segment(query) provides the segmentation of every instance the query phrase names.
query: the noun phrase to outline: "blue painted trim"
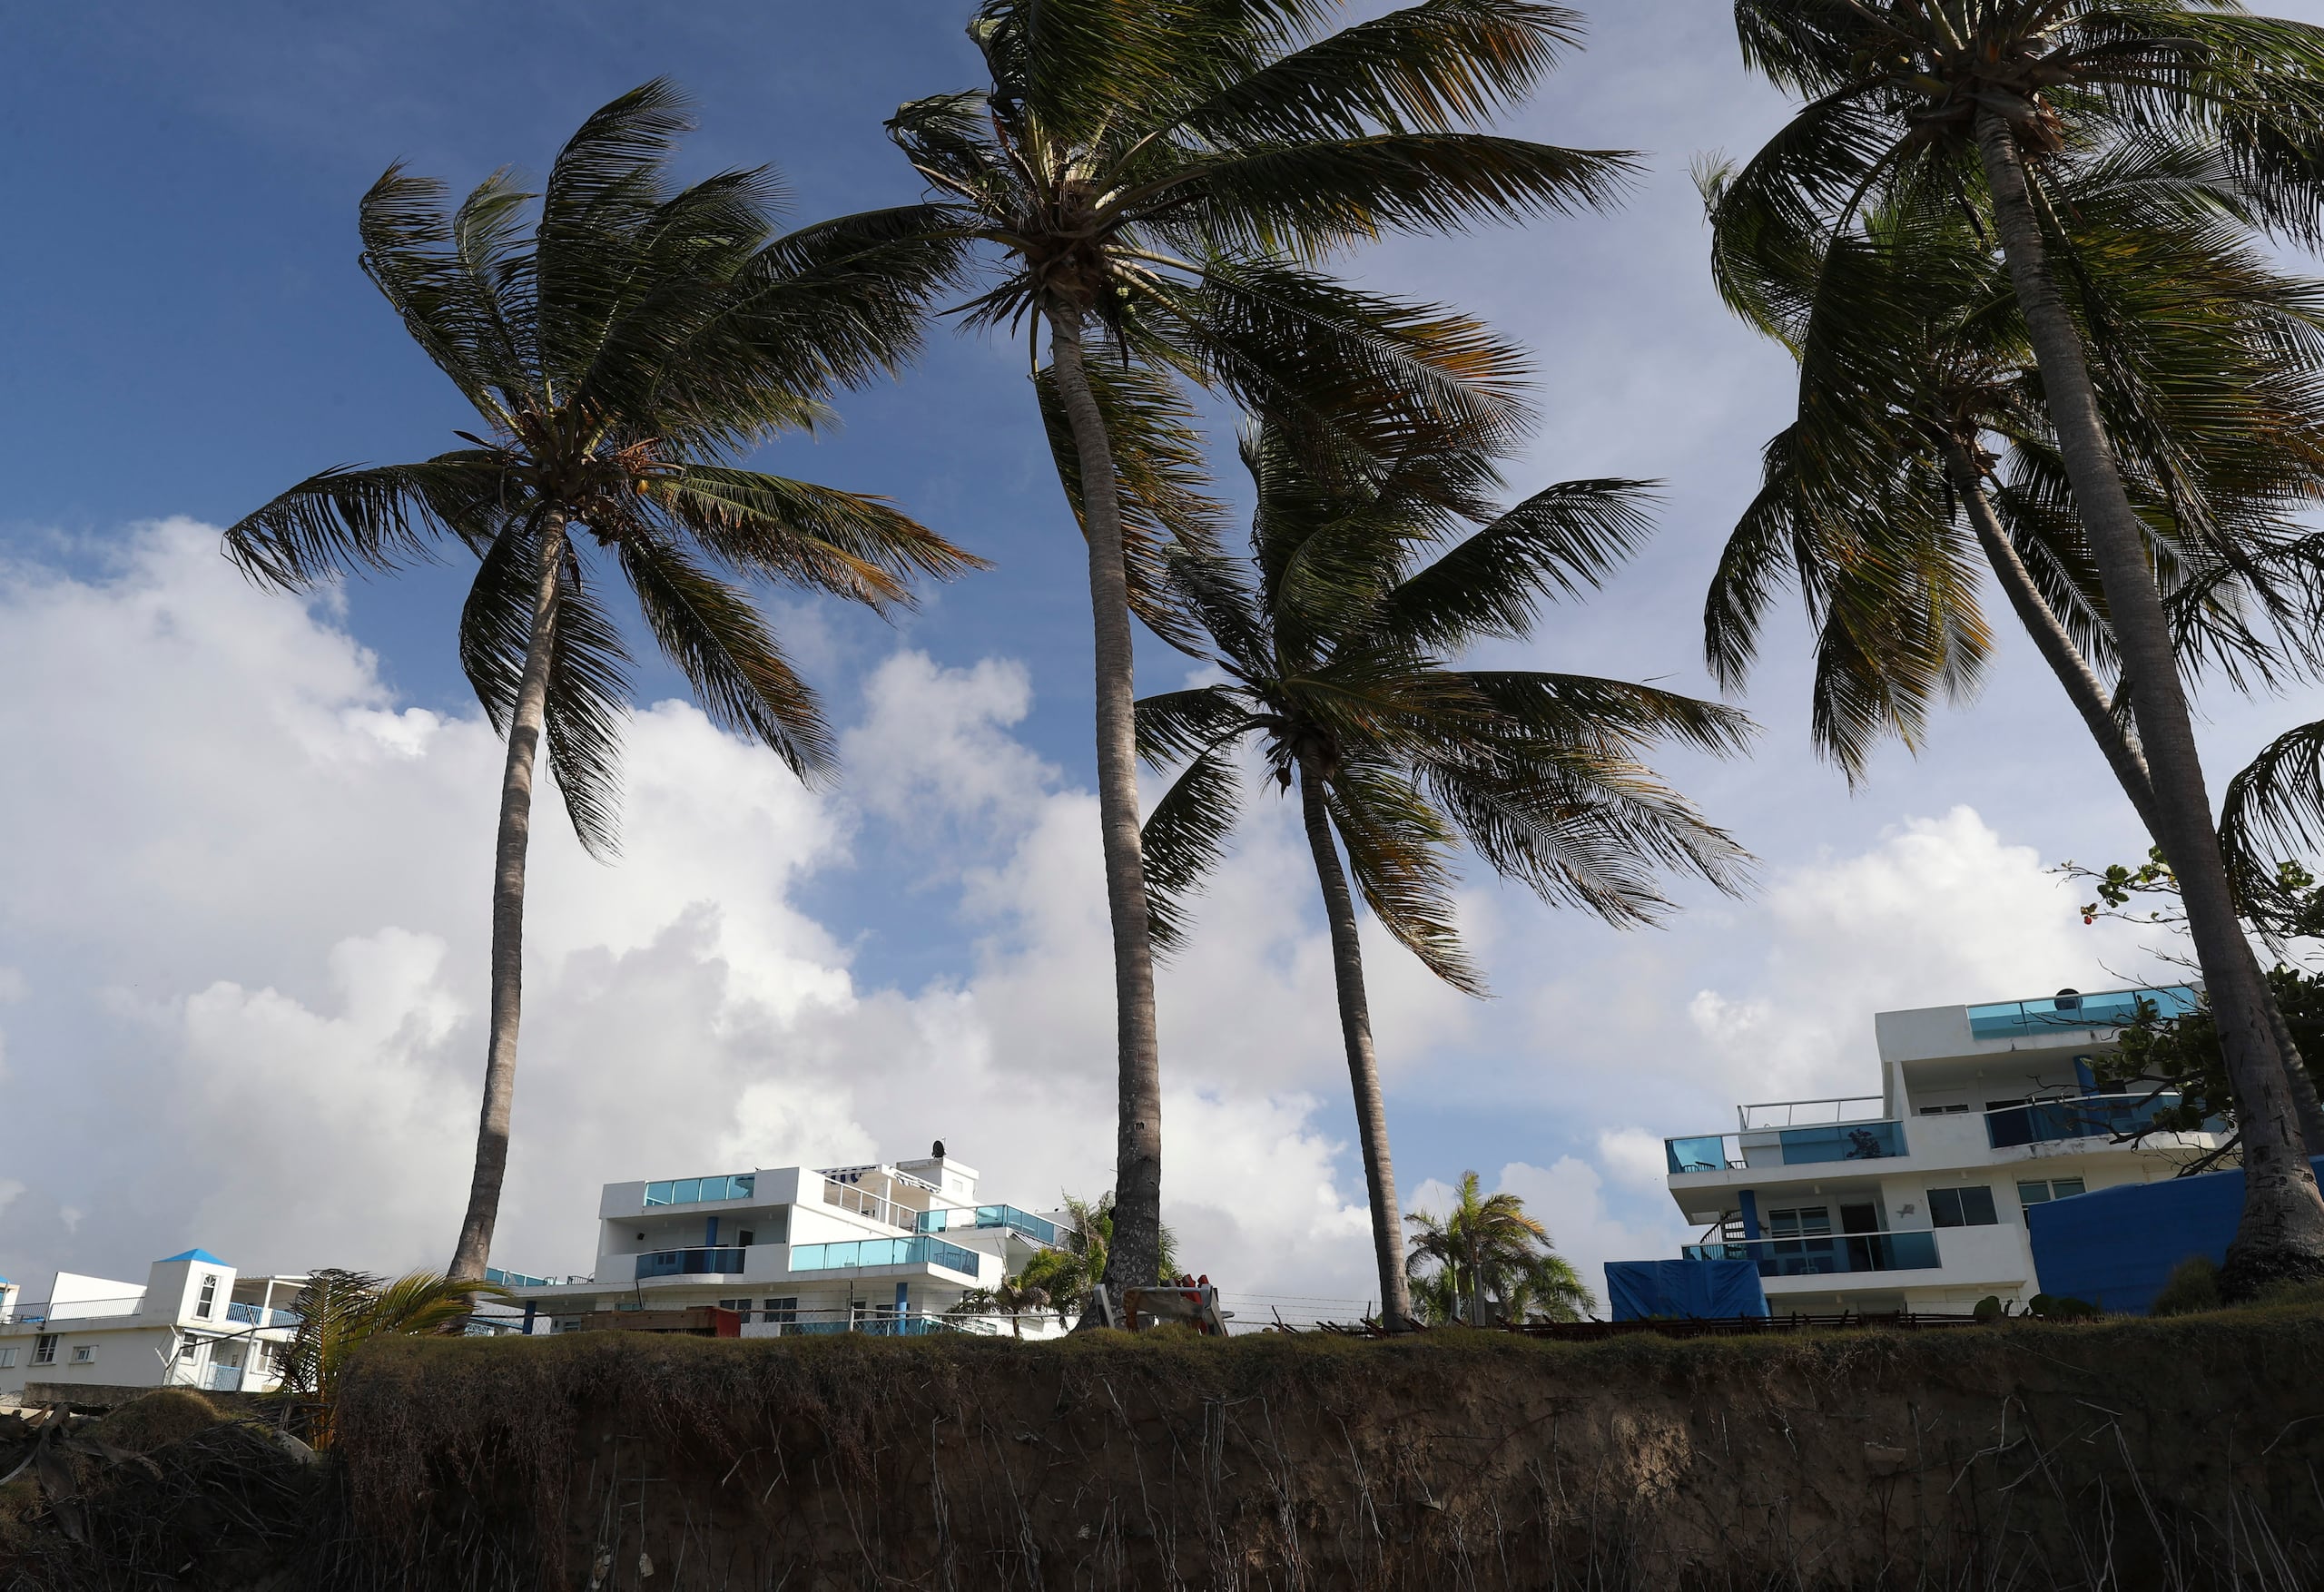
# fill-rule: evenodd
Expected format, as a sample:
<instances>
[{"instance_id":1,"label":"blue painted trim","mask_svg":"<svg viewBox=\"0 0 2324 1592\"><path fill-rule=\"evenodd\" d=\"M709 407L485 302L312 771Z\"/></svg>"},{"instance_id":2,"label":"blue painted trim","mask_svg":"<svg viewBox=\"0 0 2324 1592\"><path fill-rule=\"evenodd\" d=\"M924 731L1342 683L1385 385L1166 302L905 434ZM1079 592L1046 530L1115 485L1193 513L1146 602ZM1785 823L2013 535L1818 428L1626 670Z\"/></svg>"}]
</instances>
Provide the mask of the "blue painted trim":
<instances>
[{"instance_id":1,"label":"blue painted trim","mask_svg":"<svg viewBox=\"0 0 2324 1592\"><path fill-rule=\"evenodd\" d=\"M2073 1065L2079 1085L2085 1096L2100 1093L2098 1081L2086 1056L2076 1056Z\"/></svg>"},{"instance_id":2,"label":"blue painted trim","mask_svg":"<svg viewBox=\"0 0 2324 1592\"><path fill-rule=\"evenodd\" d=\"M538 1301L527 1300L525 1306L522 1331L525 1335L531 1335L537 1313Z\"/></svg>"},{"instance_id":3,"label":"blue painted trim","mask_svg":"<svg viewBox=\"0 0 2324 1592\"><path fill-rule=\"evenodd\" d=\"M162 1259L155 1263L171 1263L178 1262L193 1262L219 1265L228 1264L222 1258L211 1253L204 1249L197 1247Z\"/></svg>"},{"instance_id":4,"label":"blue painted trim","mask_svg":"<svg viewBox=\"0 0 2324 1592\"><path fill-rule=\"evenodd\" d=\"M714 1214L707 1217L704 1247L716 1247L718 1243L719 1217Z\"/></svg>"},{"instance_id":5,"label":"blue painted trim","mask_svg":"<svg viewBox=\"0 0 2324 1592\"><path fill-rule=\"evenodd\" d=\"M1738 1192L1739 1206L1747 1241L1757 1241L1762 1237L1759 1222L1756 1191L1746 1189Z\"/></svg>"},{"instance_id":6,"label":"blue painted trim","mask_svg":"<svg viewBox=\"0 0 2324 1592\"><path fill-rule=\"evenodd\" d=\"M900 1314L908 1308L908 1290L906 1282L901 1280L896 1282L895 1294L895 1306Z\"/></svg>"}]
</instances>

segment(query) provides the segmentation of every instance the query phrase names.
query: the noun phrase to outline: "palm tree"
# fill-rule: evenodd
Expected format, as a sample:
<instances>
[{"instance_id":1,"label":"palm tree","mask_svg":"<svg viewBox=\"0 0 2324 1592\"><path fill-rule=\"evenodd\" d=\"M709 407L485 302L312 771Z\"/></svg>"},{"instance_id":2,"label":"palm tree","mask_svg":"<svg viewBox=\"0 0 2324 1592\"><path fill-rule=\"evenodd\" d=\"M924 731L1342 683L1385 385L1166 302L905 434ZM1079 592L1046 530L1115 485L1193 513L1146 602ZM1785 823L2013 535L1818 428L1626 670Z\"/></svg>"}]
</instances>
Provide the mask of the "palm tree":
<instances>
[{"instance_id":1,"label":"palm tree","mask_svg":"<svg viewBox=\"0 0 2324 1592\"><path fill-rule=\"evenodd\" d=\"M951 575L977 562L879 499L737 467L734 456L771 436L824 423L828 394L888 372L915 345L924 302L955 269L956 246L927 234L920 210L866 213L773 237L767 172L729 172L673 193L665 167L686 120L675 89L655 80L591 115L554 162L527 234L528 196L504 170L448 213L444 187L390 168L361 201L362 264L422 349L478 411L486 434L421 464L329 469L292 487L228 530L227 551L255 578L287 589L311 589L351 565L391 570L454 539L478 561L459 627L461 663L492 723L507 736L494 873L488 1047L474 1181L448 1275L472 1282L486 1270L507 1160L519 1017L524 892L536 754L543 739L574 828L594 853L611 852L619 723L626 709L629 660L606 595L609 562L636 600L646 627L716 723L769 746L803 777L830 767L832 742L815 700L736 580L820 589L883 609L908 601L910 575Z\"/></svg>"},{"instance_id":2,"label":"palm tree","mask_svg":"<svg viewBox=\"0 0 2324 1592\"><path fill-rule=\"evenodd\" d=\"M1577 36L1573 14L1530 0L1427 0L1335 33L1318 34L1328 0L982 0L969 30L989 69L989 87L908 103L888 128L938 196L952 236L981 246L997 280L970 308L972 321L1048 326L1050 358L1037 384L1086 543L1094 630L1098 782L1118 1020L1118 1285L1156 1271L1160 1222L1160 1080L1136 778L1131 610L1171 633L1147 582L1157 536L1205 546L1210 530L1199 494L1180 490L1167 444L1147 442L1186 415L1186 384L1214 389L1309 437L1327 429L1388 456L1431 438L1486 449L1509 446L1521 425L1512 354L1459 315L1355 291L1316 270L1317 260L1389 231L1451 231L1475 221L1604 203L1630 167L1620 154L1574 151L1460 130L1521 97ZM1111 359L1091 365L1090 345L1110 345Z\"/></svg>"},{"instance_id":3,"label":"palm tree","mask_svg":"<svg viewBox=\"0 0 2324 1592\"><path fill-rule=\"evenodd\" d=\"M1418 1232L1411 1245L1411 1263L1429 1267L1419 1274L1418 1286L1432 1301L1436 1319L1480 1327L1491 1325L1488 1299L1500 1298L1507 1319L1521 1322L1536 1301L1552 1319L1571 1319L1575 1306L1585 1310L1596 1302L1568 1263L1555 1254L1547 1227L1525 1212L1521 1197L1510 1192L1482 1195L1477 1173L1463 1173L1452 1211L1443 1219L1423 1210L1409 1214Z\"/></svg>"},{"instance_id":4,"label":"palm tree","mask_svg":"<svg viewBox=\"0 0 2324 1592\"><path fill-rule=\"evenodd\" d=\"M2246 1209L2224 1275L2232 1295L2280 1279L2324 1276L2324 1204L2300 1148L2296 1110L2213 822L2166 604L2149 555L2150 540L2105 415L2088 339L2069 301L2078 219L2053 188L2053 177L2082 162L2171 147L2196 152L2243 179L2240 219L2312 240L2324 186L2311 155L2324 133L2324 29L2246 15L2225 0L2201 6L2120 0L1738 0L1736 13L1747 62L1808 102L1795 120L1733 177L1717 220L1724 270L1777 278L1855 220L1864 203L1911 185L1954 190L1991 219L2046 398L2056 449L2132 695L2129 704L2154 792L2157 837L2184 884L2191 937L2220 1022L2228 1071L2248 1111Z\"/></svg>"},{"instance_id":5,"label":"palm tree","mask_svg":"<svg viewBox=\"0 0 2324 1592\"><path fill-rule=\"evenodd\" d=\"M1150 697L1137 704L1142 752L1156 766L1186 763L1147 821L1145 841L1157 944L1173 946L1185 932L1185 899L1219 860L1240 808L1238 757L1247 741L1281 790L1295 787L1331 934L1340 1020L1358 1118L1386 1326L1399 1331L1412 1314L1393 1175L1349 874L1375 919L1438 976L1472 995L1485 992L1455 929L1449 852L1461 841L1553 904L1580 906L1619 926L1652 921L1667 906L1654 874L1673 868L1734 889L1744 854L1639 761L1647 742L1669 736L1718 753L1739 747L1749 722L1732 710L1659 690L1585 675L1454 668L1444 660L1476 641L1527 638L1542 599L1590 589L1646 535L1642 484L1614 479L1562 482L1503 510L1493 502L1494 472L1475 457L1432 456L1383 467L1352 457L1320 473L1281 432L1264 427L1246 438L1244 456L1256 489L1249 570L1193 555L1173 559L1172 583L1224 677L1219 683Z\"/></svg>"},{"instance_id":6,"label":"palm tree","mask_svg":"<svg viewBox=\"0 0 2324 1592\"><path fill-rule=\"evenodd\" d=\"M1775 282L1764 277L1722 279L1738 310L1792 350L1801 365L1797 417L1769 447L1765 487L1728 545L1705 610L1710 663L1725 685L1740 686L1753 659L1765 610L1788 561L1818 630L1813 727L1818 748L1856 779L1883 736L1918 745L1935 693L1974 685L1987 646L1975 586L1982 562L2059 682L2151 835L2163 830L2144 752L2122 714L2124 677L2004 268L1950 193L1895 194ZM2096 350L2101 402L2150 536L2184 668L2217 671L2237 687L2265 686L2318 662L2310 565L2320 543L2298 519L2324 481L2324 288L2280 275L2221 216L2236 196L2227 172L2165 152L2053 177L2078 220L2074 260L2079 315ZM2271 994L2265 1009L2286 1064L2303 1141L2324 1152L2324 1109ZM1717 215L1728 173L1710 172L1705 192ZM2238 865L2239 899L2260 880Z\"/></svg>"},{"instance_id":7,"label":"palm tree","mask_svg":"<svg viewBox=\"0 0 2324 1592\"><path fill-rule=\"evenodd\" d=\"M302 1409L310 1446L321 1450L332 1446L343 1374L353 1351L362 1344L381 1336L425 1336L453 1331L468 1319L477 1296L507 1297L505 1287L475 1280L453 1280L430 1273L414 1273L393 1281L359 1271L327 1268L313 1273L297 1302L298 1324L284 1353L280 1394Z\"/></svg>"}]
</instances>

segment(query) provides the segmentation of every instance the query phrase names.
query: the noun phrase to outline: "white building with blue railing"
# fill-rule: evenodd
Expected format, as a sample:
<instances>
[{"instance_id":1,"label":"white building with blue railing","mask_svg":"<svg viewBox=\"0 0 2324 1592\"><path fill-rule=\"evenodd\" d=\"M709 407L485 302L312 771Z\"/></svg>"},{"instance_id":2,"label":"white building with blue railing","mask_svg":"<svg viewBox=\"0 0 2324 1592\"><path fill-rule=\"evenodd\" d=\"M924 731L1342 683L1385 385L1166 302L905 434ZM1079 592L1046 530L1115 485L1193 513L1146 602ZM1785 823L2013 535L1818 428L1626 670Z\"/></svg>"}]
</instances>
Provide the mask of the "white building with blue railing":
<instances>
[{"instance_id":1,"label":"white building with blue railing","mask_svg":"<svg viewBox=\"0 0 2324 1592\"><path fill-rule=\"evenodd\" d=\"M1736 1129L1667 1139L1668 1188L1687 1220L1706 1228L1683 1258L1753 1261L1773 1312L1959 1312L1991 1295L2021 1306L2042 1290L2024 1215L2029 1206L2113 1186L2167 1178L2222 1144L2218 1133L2142 1134L2173 1095L2102 1092L2093 1067L2143 1001L2167 1017L2193 1008L2195 992L2181 986L1878 1013L1874 1021L1882 1072L1879 1095L1739 1106Z\"/></svg>"},{"instance_id":2,"label":"white building with blue railing","mask_svg":"<svg viewBox=\"0 0 2324 1592\"><path fill-rule=\"evenodd\" d=\"M509 1288L526 1332L580 1330L600 1311L674 1311L714 1305L740 1313L743 1335L858 1332L1011 1331L1036 1337L1061 1330L1053 1312L1005 1320L992 1312L964 1313L959 1309L1022 1272L1035 1254L1067 1241L1066 1214L979 1202L979 1174L938 1146L927 1159L819 1169L792 1167L605 1185L600 1197L596 1265L590 1276L549 1277L496 1271L489 1276Z\"/></svg>"},{"instance_id":3,"label":"white building with blue railing","mask_svg":"<svg viewBox=\"0 0 2324 1592\"><path fill-rule=\"evenodd\" d=\"M296 1302L308 1280L303 1275L244 1277L222 1259L198 1247L152 1263L144 1284L64 1272L54 1273L46 1299L25 1302L19 1287L0 1278L0 1405L69 1400L84 1394L94 1402L107 1402L121 1390L182 1386L214 1391L267 1391L279 1386L282 1354L297 1327Z\"/></svg>"}]
</instances>

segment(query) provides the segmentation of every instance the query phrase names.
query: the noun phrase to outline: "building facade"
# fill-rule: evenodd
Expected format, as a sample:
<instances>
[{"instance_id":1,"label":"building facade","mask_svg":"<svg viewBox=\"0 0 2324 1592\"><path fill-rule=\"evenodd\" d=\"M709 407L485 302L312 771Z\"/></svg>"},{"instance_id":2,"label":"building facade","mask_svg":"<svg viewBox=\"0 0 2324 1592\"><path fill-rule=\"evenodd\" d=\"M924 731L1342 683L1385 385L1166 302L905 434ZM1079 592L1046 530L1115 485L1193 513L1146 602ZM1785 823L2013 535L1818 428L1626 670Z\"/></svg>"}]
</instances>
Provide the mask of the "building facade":
<instances>
[{"instance_id":1,"label":"building facade","mask_svg":"<svg viewBox=\"0 0 2324 1592\"><path fill-rule=\"evenodd\" d=\"M245 1276L205 1250L195 1248L154 1263L143 1285L72 1273L56 1273L45 1301L25 1302L18 1287L0 1279L0 1403L38 1402L49 1388L68 1398L75 1389L91 1392L181 1385L212 1391L267 1391L279 1386L282 1355L298 1325L295 1302L307 1280L302 1276Z\"/></svg>"},{"instance_id":2,"label":"building facade","mask_svg":"<svg viewBox=\"0 0 2324 1592\"><path fill-rule=\"evenodd\" d=\"M596 1266L592 1276L558 1279L496 1272L521 1309L527 1332L579 1330L593 1312L718 1306L741 1313L744 1335L847 1332L1013 1331L1033 1337L1059 1331L1055 1314L1004 1318L951 1313L976 1290L992 1290L1067 1236L1064 1214L979 1202L979 1173L940 1151L921 1160L813 1170L796 1167L605 1185L600 1198Z\"/></svg>"},{"instance_id":3,"label":"building facade","mask_svg":"<svg viewBox=\"0 0 2324 1592\"><path fill-rule=\"evenodd\" d=\"M1755 1261L1773 1312L1965 1312L1990 1295L2021 1307L2043 1290L2028 1236L2028 1208L2105 1188L2166 1178L2223 1141L2215 1132L2129 1138L2176 1097L2101 1092L2092 1068L2142 1000L2170 1017L2193 1008L2194 992L2179 987L1888 1012L1875 1017L1882 1092L1873 1096L1739 1106L1737 1129L1667 1139L1668 1188L1686 1219L1707 1229L1685 1257Z\"/></svg>"}]
</instances>

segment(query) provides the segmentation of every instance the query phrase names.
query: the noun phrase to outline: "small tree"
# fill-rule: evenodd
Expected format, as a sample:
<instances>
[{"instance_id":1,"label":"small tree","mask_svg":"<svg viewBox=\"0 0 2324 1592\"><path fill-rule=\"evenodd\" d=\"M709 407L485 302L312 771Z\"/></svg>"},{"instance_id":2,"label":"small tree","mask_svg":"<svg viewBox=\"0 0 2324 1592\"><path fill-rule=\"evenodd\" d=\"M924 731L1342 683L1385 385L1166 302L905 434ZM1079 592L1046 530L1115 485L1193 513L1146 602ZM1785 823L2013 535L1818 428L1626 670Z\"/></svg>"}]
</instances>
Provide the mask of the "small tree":
<instances>
[{"instance_id":1,"label":"small tree","mask_svg":"<svg viewBox=\"0 0 2324 1592\"><path fill-rule=\"evenodd\" d=\"M453 1280L430 1272L413 1273L393 1281L359 1271L326 1267L312 1273L296 1305L300 1322L285 1352L279 1395L301 1411L310 1444L318 1450L329 1449L335 1440L336 1414L345 1370L354 1351L378 1337L437 1334L456 1329L468 1318L476 1296L507 1297L505 1287L478 1281Z\"/></svg>"},{"instance_id":2,"label":"small tree","mask_svg":"<svg viewBox=\"0 0 2324 1592\"><path fill-rule=\"evenodd\" d=\"M1493 1302L1503 1321L1521 1321L1535 1313L1554 1320L1569 1320L1594 1307L1595 1298L1569 1263L1555 1253L1547 1227L1525 1212L1521 1197L1507 1191L1483 1195L1476 1172L1463 1173L1452 1211L1443 1218L1423 1210L1408 1214L1416 1230L1411 1247L1413 1301L1431 1321L1487 1327L1494 1320Z\"/></svg>"}]
</instances>

